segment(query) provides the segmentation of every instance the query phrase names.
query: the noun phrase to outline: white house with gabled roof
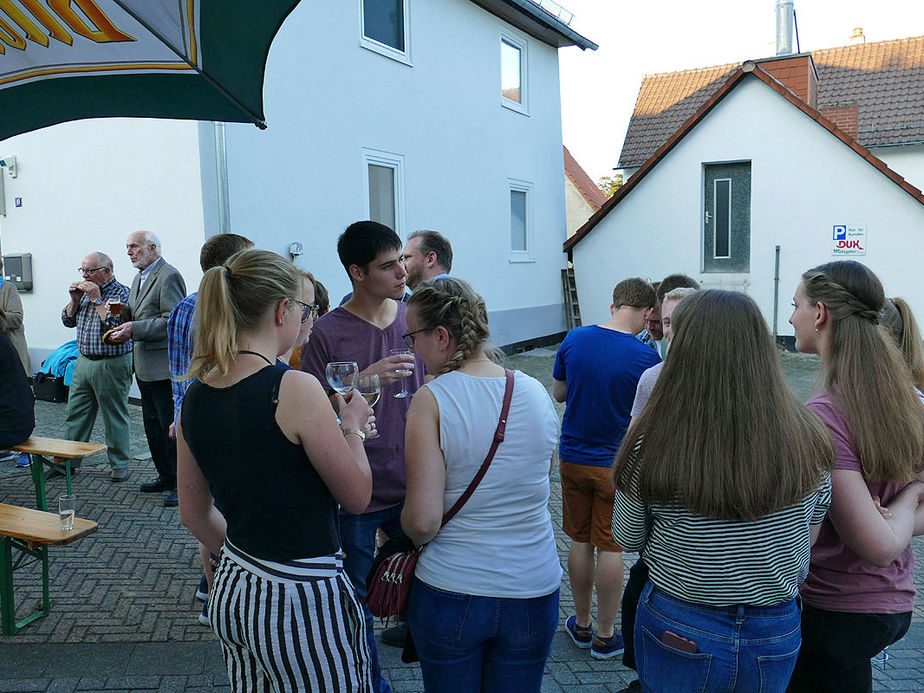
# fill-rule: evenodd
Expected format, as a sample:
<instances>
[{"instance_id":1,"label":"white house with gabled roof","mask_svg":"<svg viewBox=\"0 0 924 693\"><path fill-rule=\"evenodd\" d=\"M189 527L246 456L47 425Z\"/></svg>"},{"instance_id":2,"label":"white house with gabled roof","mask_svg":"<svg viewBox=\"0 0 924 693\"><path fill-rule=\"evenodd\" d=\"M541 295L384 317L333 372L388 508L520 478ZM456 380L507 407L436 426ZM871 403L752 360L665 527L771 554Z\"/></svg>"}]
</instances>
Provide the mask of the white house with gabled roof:
<instances>
[{"instance_id":1,"label":"white house with gabled roof","mask_svg":"<svg viewBox=\"0 0 924 693\"><path fill-rule=\"evenodd\" d=\"M669 273L682 272L695 276L706 287L742 290L756 299L770 327L784 338L792 335L789 303L803 271L834 259L854 259L870 266L882 280L888 295L905 297L917 310L924 310L924 286L920 281L919 259L924 256L924 197L918 187L920 169L909 166L906 180L903 164L913 162L920 144L910 142L902 155L898 147L879 144L872 150L858 142L857 109L853 103L853 131L835 110L824 113L816 108L822 77L809 53L747 62L724 74L724 78L680 125L656 144L647 143L649 153L620 189L563 247L573 261L580 306L585 323L606 320L614 283L627 276L645 276L657 281ZM892 113L903 113L905 80L880 80L880 99L896 103ZM702 90L677 88L663 110L680 108L684 98ZM652 115L646 124L655 130L664 126ZM639 138L627 135L627 144L639 146ZM622 161L635 163L624 147Z\"/></svg>"}]
</instances>

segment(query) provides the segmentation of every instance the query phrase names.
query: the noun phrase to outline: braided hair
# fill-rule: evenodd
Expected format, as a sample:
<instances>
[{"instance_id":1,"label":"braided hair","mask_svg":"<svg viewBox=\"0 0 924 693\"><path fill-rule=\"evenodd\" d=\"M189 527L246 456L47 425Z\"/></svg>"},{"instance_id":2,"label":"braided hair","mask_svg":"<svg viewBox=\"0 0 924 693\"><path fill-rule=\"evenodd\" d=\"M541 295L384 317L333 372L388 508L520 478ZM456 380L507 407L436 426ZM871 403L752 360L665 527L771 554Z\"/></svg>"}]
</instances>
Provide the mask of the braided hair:
<instances>
[{"instance_id":1,"label":"braided hair","mask_svg":"<svg viewBox=\"0 0 924 693\"><path fill-rule=\"evenodd\" d=\"M466 281L452 277L444 277L420 283L408 301L408 307L413 306L421 322L431 328L443 326L457 345L455 351L443 365L440 374L459 369L480 347L491 360L498 360L500 352L487 344L489 334L487 308L483 299Z\"/></svg>"},{"instance_id":2,"label":"braided hair","mask_svg":"<svg viewBox=\"0 0 924 693\"><path fill-rule=\"evenodd\" d=\"M879 324L880 313L885 303L885 294L880 280L869 268L855 261L835 261L814 268L802 274L804 293L808 300L826 306L830 320L830 336L823 357L822 377L825 391L840 408L850 423L853 441L865 478L871 481L911 481L924 463L924 422L911 374L899 350L884 327Z\"/></svg>"}]
</instances>

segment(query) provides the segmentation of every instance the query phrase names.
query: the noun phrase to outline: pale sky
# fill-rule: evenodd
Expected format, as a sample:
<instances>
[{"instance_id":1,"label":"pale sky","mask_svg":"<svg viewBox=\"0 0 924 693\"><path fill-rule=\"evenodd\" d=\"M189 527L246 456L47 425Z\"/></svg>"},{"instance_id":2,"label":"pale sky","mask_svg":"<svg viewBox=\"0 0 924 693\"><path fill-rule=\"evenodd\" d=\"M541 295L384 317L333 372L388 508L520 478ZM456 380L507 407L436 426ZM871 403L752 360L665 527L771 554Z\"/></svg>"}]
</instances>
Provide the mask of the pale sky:
<instances>
[{"instance_id":1,"label":"pale sky","mask_svg":"<svg viewBox=\"0 0 924 693\"><path fill-rule=\"evenodd\" d=\"M616 165L643 75L730 63L775 55L775 0L713 0L706 2L671 0L645 0L630 2L610 0L557 0L575 15L570 27L601 46L597 51L585 51L572 47L559 50L564 144L593 179L610 174ZM868 42L924 35L924 2L918 0L794 0L801 51L847 45L854 27L862 27Z\"/></svg>"}]
</instances>

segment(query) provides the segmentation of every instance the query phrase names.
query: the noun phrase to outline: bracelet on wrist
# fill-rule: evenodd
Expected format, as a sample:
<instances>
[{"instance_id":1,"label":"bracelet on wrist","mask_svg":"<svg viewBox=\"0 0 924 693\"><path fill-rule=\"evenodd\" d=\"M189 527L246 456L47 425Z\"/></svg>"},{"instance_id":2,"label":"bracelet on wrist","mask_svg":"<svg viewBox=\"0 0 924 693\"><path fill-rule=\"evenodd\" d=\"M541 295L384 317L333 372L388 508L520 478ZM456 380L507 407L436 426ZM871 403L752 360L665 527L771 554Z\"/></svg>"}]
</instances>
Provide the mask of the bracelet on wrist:
<instances>
[{"instance_id":1,"label":"bracelet on wrist","mask_svg":"<svg viewBox=\"0 0 924 693\"><path fill-rule=\"evenodd\" d=\"M358 436L363 443L364 443L366 439L366 435L361 429L355 428L345 428L341 430L344 436L344 437L351 434Z\"/></svg>"}]
</instances>

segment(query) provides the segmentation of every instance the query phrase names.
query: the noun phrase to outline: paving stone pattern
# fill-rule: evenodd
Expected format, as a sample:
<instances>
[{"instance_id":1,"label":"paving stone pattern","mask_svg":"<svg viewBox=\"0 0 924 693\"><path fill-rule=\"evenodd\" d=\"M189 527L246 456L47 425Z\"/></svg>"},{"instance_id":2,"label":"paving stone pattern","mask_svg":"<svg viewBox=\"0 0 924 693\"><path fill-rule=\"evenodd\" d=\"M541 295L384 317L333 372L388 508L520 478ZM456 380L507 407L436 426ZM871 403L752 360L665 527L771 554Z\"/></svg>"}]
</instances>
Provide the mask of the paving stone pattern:
<instances>
[{"instance_id":1,"label":"paving stone pattern","mask_svg":"<svg viewBox=\"0 0 924 693\"><path fill-rule=\"evenodd\" d=\"M78 515L100 522L100 531L71 546L50 548L52 613L11 637L0 637L0 692L35 691L230 691L217 642L211 632L196 621L202 604L194 599L200 569L196 542L179 523L177 509L162 507L163 494L139 494L138 484L156 475L147 449L139 406L131 406L133 459L131 479L118 485L110 482L105 454L87 460L74 480ZM602 663L575 648L563 630L564 619L573 611L573 599L566 579L561 588L561 626L555 638L541 691L596 692L621 691L636 675L622 665L619 657ZM889 649L888 663L874 668L876 691L924 691L924 607L918 601L909 635ZM424 691L419 666L402 664L399 650L380 645L381 664L396 693ZM0 464L0 501L34 508L34 494L28 470L16 470L10 462ZM17 617L24 617L40 600L40 571L25 568L15 573ZM66 405L36 402L37 434L61 437ZM553 473L551 512L560 556L565 566L568 540L561 531L561 490ZM551 352L537 352L514 367L551 371ZM64 487L63 478L48 481L49 509ZM914 546L919 565L924 557L924 541L916 538ZM102 426L97 425L91 440L105 442ZM627 567L637 555L626 554ZM920 571L915 582L922 589Z\"/></svg>"}]
</instances>

